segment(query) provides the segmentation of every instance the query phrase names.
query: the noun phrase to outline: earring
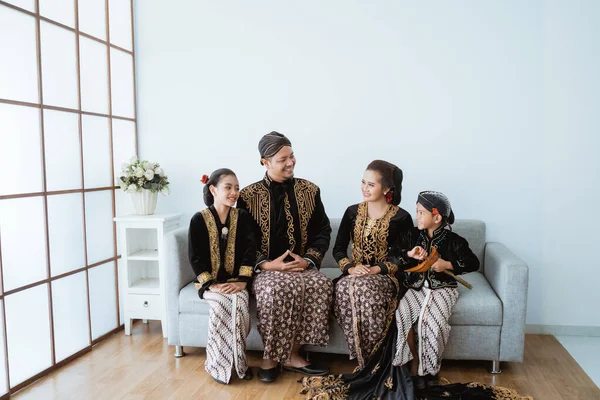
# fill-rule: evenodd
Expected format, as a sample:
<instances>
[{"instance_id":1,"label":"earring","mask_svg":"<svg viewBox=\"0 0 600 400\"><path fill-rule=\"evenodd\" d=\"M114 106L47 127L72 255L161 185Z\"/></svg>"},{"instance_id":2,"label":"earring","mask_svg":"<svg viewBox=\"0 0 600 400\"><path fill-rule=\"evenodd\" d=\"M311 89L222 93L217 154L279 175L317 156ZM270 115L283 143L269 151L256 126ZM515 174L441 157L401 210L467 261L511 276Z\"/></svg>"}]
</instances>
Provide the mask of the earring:
<instances>
[{"instance_id":1,"label":"earring","mask_svg":"<svg viewBox=\"0 0 600 400\"><path fill-rule=\"evenodd\" d=\"M393 194L392 191L388 191L385 195L386 201L389 205L391 203L393 198Z\"/></svg>"}]
</instances>

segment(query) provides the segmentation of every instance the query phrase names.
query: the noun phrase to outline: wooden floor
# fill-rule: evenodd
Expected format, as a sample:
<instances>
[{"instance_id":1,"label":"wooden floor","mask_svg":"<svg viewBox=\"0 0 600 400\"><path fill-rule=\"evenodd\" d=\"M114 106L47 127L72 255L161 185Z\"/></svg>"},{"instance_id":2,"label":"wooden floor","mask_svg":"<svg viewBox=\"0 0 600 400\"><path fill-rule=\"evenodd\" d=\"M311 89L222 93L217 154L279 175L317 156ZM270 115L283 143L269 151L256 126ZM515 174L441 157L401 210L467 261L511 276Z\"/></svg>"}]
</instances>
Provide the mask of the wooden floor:
<instances>
[{"instance_id":1,"label":"wooden floor","mask_svg":"<svg viewBox=\"0 0 600 400\"><path fill-rule=\"evenodd\" d=\"M216 399L220 400L281 399L302 399L297 381L302 376L292 373L283 373L275 384L264 384L255 379L249 382L234 379L228 387L217 383L204 371L205 349L185 348L187 355L179 360L172 356L174 348L167 346L167 341L162 338L160 323L152 321L148 324L136 323L129 338L121 332L97 345L93 350L14 395L13 399L23 400L44 399L124 399L128 400L155 399ZM533 396L537 400L568 399L600 399L600 391L569 354L552 335L526 335L525 363L502 363L503 374L493 375L487 373L488 362L445 361L440 375L453 382L476 381L513 388L523 395ZM313 361L328 362L332 372L350 372L356 364L347 360L347 356L314 354ZM256 367L260 361L260 352L251 352L249 358L251 366Z\"/></svg>"}]
</instances>

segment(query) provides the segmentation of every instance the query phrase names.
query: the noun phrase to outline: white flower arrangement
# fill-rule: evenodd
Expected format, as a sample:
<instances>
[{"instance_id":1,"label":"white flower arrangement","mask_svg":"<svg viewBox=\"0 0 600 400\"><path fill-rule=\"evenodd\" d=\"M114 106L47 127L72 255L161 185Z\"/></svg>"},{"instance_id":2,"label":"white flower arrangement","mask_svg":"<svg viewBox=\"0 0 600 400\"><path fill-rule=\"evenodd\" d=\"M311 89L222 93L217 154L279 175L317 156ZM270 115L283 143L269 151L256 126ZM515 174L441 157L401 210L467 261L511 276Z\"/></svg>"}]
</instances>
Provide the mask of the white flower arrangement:
<instances>
[{"instance_id":1,"label":"white flower arrangement","mask_svg":"<svg viewBox=\"0 0 600 400\"><path fill-rule=\"evenodd\" d=\"M165 195L169 195L170 191L168 178L165 174L159 163L155 163L143 160L139 160L136 156L130 158L129 163L122 163L122 174L119 179L119 185L122 190L128 193L140 192L144 189L150 190L153 194L159 192Z\"/></svg>"}]
</instances>

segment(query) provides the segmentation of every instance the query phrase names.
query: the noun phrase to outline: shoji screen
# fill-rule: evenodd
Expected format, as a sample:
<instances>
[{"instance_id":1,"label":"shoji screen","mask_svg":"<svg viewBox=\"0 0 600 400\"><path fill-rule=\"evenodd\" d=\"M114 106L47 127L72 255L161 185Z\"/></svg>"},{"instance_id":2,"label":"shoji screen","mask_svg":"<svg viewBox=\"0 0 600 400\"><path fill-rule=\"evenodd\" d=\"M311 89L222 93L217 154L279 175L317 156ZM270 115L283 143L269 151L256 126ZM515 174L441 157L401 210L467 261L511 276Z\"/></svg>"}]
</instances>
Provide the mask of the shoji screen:
<instances>
[{"instance_id":1,"label":"shoji screen","mask_svg":"<svg viewBox=\"0 0 600 400\"><path fill-rule=\"evenodd\" d=\"M118 254L114 216L129 211L129 200L114 189L121 163L137 153L132 0L0 0L0 333L0 397L15 391L61 364L90 349L93 344L121 326L117 277Z\"/></svg>"}]
</instances>

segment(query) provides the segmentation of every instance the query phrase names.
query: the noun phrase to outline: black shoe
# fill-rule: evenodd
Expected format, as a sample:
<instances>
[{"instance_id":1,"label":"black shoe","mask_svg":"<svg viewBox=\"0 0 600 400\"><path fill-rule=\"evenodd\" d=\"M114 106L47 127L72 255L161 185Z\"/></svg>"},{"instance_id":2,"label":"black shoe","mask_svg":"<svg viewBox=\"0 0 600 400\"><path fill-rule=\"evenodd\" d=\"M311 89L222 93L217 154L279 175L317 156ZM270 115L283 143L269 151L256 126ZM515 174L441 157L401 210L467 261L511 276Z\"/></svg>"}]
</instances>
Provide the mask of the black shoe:
<instances>
[{"instance_id":1,"label":"black shoe","mask_svg":"<svg viewBox=\"0 0 600 400\"><path fill-rule=\"evenodd\" d=\"M319 368L313 364L309 364L303 367L283 366L283 370L287 371L300 373L309 376L322 376L328 374L329 370L327 369Z\"/></svg>"},{"instance_id":2,"label":"black shoe","mask_svg":"<svg viewBox=\"0 0 600 400\"><path fill-rule=\"evenodd\" d=\"M438 375L437 374L435 375L427 375L426 378L426 386L429 387L439 386L440 384Z\"/></svg>"},{"instance_id":3,"label":"black shoe","mask_svg":"<svg viewBox=\"0 0 600 400\"><path fill-rule=\"evenodd\" d=\"M251 368L249 366L245 374L241 379L244 380L252 380L254 376Z\"/></svg>"},{"instance_id":4,"label":"black shoe","mask_svg":"<svg viewBox=\"0 0 600 400\"><path fill-rule=\"evenodd\" d=\"M420 391L425 389L426 385L425 377L421 376L412 376L413 383L414 387L415 390Z\"/></svg>"},{"instance_id":5,"label":"black shoe","mask_svg":"<svg viewBox=\"0 0 600 400\"><path fill-rule=\"evenodd\" d=\"M268 383L274 382L277 378L280 372L281 368L279 365L278 365L273 368L267 369L258 368L258 379L263 382Z\"/></svg>"},{"instance_id":6,"label":"black shoe","mask_svg":"<svg viewBox=\"0 0 600 400\"><path fill-rule=\"evenodd\" d=\"M227 385L227 383L220 380L214 377L212 378L218 383L223 385Z\"/></svg>"}]
</instances>

